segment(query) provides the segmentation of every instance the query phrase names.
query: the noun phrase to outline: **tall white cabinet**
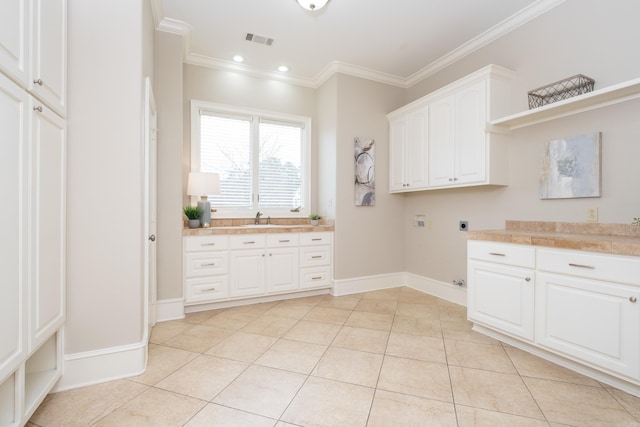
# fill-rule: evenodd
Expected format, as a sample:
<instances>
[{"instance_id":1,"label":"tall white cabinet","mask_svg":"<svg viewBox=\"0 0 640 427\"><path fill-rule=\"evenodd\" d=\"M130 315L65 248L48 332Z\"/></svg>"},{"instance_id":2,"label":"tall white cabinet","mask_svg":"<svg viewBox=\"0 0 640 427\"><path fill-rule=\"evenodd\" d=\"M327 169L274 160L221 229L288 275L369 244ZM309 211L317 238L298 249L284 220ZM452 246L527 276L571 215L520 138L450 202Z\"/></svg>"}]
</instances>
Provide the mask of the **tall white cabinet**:
<instances>
[{"instance_id":1,"label":"tall white cabinet","mask_svg":"<svg viewBox=\"0 0 640 427\"><path fill-rule=\"evenodd\" d=\"M5 0L0 8L0 199L5 207L0 214L0 426L23 426L62 374L62 329L65 319L65 216L66 158L66 0Z\"/></svg>"}]
</instances>

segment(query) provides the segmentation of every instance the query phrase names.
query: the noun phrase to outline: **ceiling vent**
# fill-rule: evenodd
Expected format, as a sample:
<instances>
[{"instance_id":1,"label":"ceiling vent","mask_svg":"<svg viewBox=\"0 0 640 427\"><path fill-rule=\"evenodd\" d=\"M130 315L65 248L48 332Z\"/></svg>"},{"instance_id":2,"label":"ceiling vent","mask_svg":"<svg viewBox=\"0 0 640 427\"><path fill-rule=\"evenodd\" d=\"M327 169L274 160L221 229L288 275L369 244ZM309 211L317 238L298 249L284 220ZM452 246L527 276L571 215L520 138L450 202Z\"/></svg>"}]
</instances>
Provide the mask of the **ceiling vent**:
<instances>
[{"instance_id":1,"label":"ceiling vent","mask_svg":"<svg viewBox=\"0 0 640 427\"><path fill-rule=\"evenodd\" d=\"M253 42L264 45L270 46L274 43L274 39L259 35L250 33L247 33L245 39L246 40L252 42Z\"/></svg>"}]
</instances>

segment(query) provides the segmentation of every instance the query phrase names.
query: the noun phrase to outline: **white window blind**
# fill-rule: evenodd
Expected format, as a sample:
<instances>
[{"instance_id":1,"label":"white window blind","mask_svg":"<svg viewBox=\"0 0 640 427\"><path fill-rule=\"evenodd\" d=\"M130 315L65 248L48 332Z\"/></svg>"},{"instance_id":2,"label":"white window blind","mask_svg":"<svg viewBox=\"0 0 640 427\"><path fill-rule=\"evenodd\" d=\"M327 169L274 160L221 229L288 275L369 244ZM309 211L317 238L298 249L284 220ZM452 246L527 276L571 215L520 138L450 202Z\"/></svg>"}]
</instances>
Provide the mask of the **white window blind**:
<instances>
[{"instance_id":1,"label":"white window blind","mask_svg":"<svg viewBox=\"0 0 640 427\"><path fill-rule=\"evenodd\" d=\"M210 195L211 202L221 216L254 215L258 209L265 215L276 216L298 216L308 214L310 179L308 154L309 142L308 118L278 114L271 115L257 114L211 103L211 108L205 108L208 104L194 100L198 107L194 109L192 135L198 139L192 143L192 161L202 172L216 172L220 174L220 195Z\"/></svg>"},{"instance_id":2,"label":"white window blind","mask_svg":"<svg viewBox=\"0 0 640 427\"><path fill-rule=\"evenodd\" d=\"M302 128L300 124L279 123L261 120L259 126L260 144L259 167L259 208L284 208L300 206L302 202Z\"/></svg>"},{"instance_id":3,"label":"white window blind","mask_svg":"<svg viewBox=\"0 0 640 427\"><path fill-rule=\"evenodd\" d=\"M220 174L220 195L211 195L211 201L215 206L224 207L252 207L252 172L251 149L251 118L233 117L206 112L202 112L200 120L200 168L202 172L216 172Z\"/></svg>"}]
</instances>

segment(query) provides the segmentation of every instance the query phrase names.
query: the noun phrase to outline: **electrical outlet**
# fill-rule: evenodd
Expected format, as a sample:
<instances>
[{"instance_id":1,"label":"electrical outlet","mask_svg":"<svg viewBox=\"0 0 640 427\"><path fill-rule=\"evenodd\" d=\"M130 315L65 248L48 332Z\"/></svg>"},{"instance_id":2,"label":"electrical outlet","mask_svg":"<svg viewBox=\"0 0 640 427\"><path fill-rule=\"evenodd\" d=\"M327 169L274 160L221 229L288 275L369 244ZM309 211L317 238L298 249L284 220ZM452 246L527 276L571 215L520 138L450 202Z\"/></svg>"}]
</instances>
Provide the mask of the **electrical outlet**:
<instances>
[{"instance_id":1,"label":"electrical outlet","mask_svg":"<svg viewBox=\"0 0 640 427\"><path fill-rule=\"evenodd\" d=\"M588 208L586 212L586 218L587 222L598 222L598 208Z\"/></svg>"}]
</instances>

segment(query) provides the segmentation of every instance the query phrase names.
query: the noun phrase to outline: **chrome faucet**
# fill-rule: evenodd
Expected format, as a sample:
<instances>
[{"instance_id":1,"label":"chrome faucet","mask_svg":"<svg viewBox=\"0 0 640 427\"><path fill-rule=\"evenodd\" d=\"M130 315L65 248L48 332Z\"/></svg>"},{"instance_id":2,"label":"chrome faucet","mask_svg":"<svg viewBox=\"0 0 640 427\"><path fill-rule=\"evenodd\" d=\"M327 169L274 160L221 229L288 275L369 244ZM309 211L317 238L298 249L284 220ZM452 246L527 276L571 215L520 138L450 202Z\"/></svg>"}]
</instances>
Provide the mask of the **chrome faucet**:
<instances>
[{"instance_id":1,"label":"chrome faucet","mask_svg":"<svg viewBox=\"0 0 640 427\"><path fill-rule=\"evenodd\" d=\"M262 213L258 211L255 217L254 225L258 225L260 221L260 218L263 214Z\"/></svg>"}]
</instances>

